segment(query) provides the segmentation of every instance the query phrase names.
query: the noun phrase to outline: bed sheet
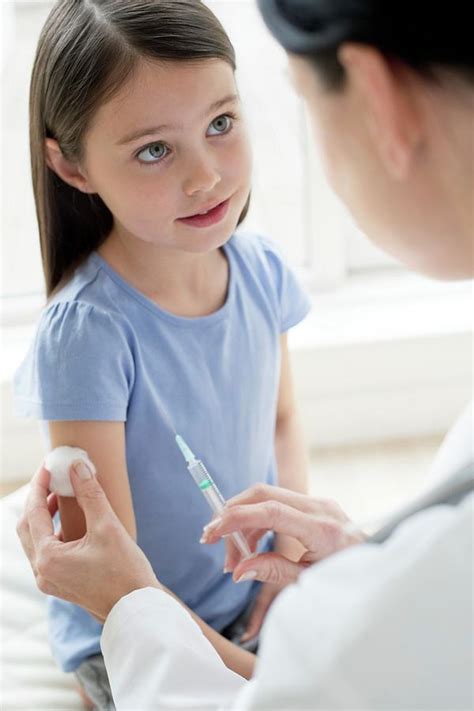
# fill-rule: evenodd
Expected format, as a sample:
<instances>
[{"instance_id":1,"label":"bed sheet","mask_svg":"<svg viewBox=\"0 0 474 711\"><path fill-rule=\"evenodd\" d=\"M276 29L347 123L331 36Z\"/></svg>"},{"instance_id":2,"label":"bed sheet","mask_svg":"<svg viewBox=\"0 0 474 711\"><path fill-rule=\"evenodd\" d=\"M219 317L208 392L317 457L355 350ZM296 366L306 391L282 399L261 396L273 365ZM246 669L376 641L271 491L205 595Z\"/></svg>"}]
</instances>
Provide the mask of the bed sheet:
<instances>
[{"instance_id":1,"label":"bed sheet","mask_svg":"<svg viewBox=\"0 0 474 711\"><path fill-rule=\"evenodd\" d=\"M64 674L56 665L52 657L47 637L46 598L36 587L33 575L16 533L16 523L22 511L28 487L25 486L0 500L1 532L1 627L0 708L4 711L16 709L73 711L84 707L75 689L75 679L73 674Z\"/></svg>"}]
</instances>

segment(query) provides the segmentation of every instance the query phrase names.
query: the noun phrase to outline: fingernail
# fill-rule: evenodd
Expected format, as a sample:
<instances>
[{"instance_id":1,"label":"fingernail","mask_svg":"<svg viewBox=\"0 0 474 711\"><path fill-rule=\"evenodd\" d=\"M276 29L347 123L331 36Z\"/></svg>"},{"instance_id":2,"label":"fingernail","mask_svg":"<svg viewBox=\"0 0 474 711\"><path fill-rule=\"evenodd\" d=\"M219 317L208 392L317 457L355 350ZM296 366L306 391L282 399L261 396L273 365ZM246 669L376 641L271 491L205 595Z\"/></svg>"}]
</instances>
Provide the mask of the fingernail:
<instances>
[{"instance_id":1,"label":"fingernail","mask_svg":"<svg viewBox=\"0 0 474 711\"><path fill-rule=\"evenodd\" d=\"M205 526L204 526L203 530L205 533L210 532L217 527L217 526L221 524L222 520L220 517L218 517Z\"/></svg>"},{"instance_id":2,"label":"fingernail","mask_svg":"<svg viewBox=\"0 0 474 711\"><path fill-rule=\"evenodd\" d=\"M232 572L232 570L226 566L223 569L224 574L226 574Z\"/></svg>"},{"instance_id":3,"label":"fingernail","mask_svg":"<svg viewBox=\"0 0 474 711\"><path fill-rule=\"evenodd\" d=\"M77 476L82 480L92 479L92 472L83 461L79 461L73 464L73 468Z\"/></svg>"},{"instance_id":4,"label":"fingernail","mask_svg":"<svg viewBox=\"0 0 474 711\"><path fill-rule=\"evenodd\" d=\"M238 583L254 579L257 577L257 572L254 570L249 570L245 572L234 582Z\"/></svg>"}]
</instances>

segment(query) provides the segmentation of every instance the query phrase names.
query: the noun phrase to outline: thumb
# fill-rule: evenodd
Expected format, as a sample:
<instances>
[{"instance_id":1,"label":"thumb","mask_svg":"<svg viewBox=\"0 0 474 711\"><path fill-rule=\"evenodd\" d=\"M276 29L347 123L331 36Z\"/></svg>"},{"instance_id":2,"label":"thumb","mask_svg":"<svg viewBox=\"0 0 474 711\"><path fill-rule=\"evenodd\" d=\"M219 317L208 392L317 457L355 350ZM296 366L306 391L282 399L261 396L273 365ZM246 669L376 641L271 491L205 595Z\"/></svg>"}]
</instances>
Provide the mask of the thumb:
<instances>
[{"instance_id":1,"label":"thumb","mask_svg":"<svg viewBox=\"0 0 474 711\"><path fill-rule=\"evenodd\" d=\"M111 513L115 515L103 489L97 479L84 462L80 461L73 464L70 469L70 479L78 503L84 514L86 521L86 527L88 531L93 527L95 523L106 515Z\"/></svg>"},{"instance_id":2,"label":"thumb","mask_svg":"<svg viewBox=\"0 0 474 711\"><path fill-rule=\"evenodd\" d=\"M235 582L243 582L250 579L261 581L285 585L295 581L306 566L294 562L276 553L265 553L244 561L237 565L233 572L233 578Z\"/></svg>"}]
</instances>

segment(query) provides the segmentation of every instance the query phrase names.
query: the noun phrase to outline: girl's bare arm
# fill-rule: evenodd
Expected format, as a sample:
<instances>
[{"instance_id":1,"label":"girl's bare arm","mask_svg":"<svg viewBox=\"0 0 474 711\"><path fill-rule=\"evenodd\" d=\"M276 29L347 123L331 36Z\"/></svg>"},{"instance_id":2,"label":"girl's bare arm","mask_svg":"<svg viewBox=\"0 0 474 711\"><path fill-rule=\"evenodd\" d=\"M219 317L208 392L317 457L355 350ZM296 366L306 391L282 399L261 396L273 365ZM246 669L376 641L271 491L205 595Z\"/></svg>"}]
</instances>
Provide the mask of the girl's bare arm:
<instances>
[{"instance_id":1,"label":"girl's bare arm","mask_svg":"<svg viewBox=\"0 0 474 711\"><path fill-rule=\"evenodd\" d=\"M275 444L278 472L278 485L285 488L304 494L308 493L308 472L309 466L307 452L304 440L302 427L296 406L287 340L287 334L282 334L281 339L281 369L275 432ZM304 551L303 547L297 541L286 536L278 535L276 539L276 550L287 556L297 560Z\"/></svg>"},{"instance_id":2,"label":"girl's bare arm","mask_svg":"<svg viewBox=\"0 0 474 711\"><path fill-rule=\"evenodd\" d=\"M52 448L65 445L85 449L96 468L98 478L115 512L130 535L136 541L136 526L125 456L125 427L123 422L95 421L53 421L48 423ZM59 497L59 509L64 540L77 540L83 536L86 529L83 515L74 498Z\"/></svg>"}]
</instances>

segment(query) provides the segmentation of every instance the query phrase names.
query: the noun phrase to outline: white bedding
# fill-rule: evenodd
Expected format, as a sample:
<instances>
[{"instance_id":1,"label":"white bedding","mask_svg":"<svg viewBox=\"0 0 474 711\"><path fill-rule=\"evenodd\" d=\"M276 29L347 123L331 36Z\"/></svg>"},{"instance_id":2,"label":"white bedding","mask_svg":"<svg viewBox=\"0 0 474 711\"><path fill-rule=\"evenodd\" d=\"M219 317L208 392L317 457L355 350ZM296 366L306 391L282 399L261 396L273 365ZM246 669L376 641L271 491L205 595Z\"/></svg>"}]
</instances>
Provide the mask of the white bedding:
<instances>
[{"instance_id":1,"label":"white bedding","mask_svg":"<svg viewBox=\"0 0 474 711\"><path fill-rule=\"evenodd\" d=\"M24 487L0 500L1 526L1 615L0 708L4 711L15 709L71 711L84 708L75 688L75 675L63 673L56 665L51 654L47 637L46 608L46 597L36 589L33 575L16 534L16 523L22 509L28 487Z\"/></svg>"}]
</instances>

